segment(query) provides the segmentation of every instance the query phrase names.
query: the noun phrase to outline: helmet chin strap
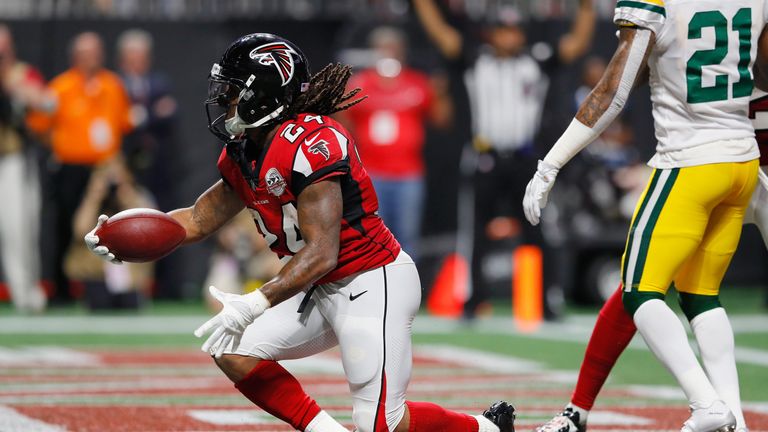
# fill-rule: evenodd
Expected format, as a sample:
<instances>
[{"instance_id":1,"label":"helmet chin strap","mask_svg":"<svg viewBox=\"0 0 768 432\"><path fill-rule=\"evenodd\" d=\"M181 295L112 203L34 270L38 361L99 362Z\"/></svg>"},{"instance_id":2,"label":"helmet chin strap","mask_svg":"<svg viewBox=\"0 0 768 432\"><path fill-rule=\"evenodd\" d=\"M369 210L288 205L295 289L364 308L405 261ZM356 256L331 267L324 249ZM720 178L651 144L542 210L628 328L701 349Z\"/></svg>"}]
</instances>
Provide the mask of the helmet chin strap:
<instances>
[{"instance_id":1,"label":"helmet chin strap","mask_svg":"<svg viewBox=\"0 0 768 432\"><path fill-rule=\"evenodd\" d=\"M285 106L280 106L272 112L253 123L246 123L239 115L236 111L234 116L225 120L225 128L228 133L233 136L239 135L245 132L246 129L258 127L279 116L285 108Z\"/></svg>"}]
</instances>

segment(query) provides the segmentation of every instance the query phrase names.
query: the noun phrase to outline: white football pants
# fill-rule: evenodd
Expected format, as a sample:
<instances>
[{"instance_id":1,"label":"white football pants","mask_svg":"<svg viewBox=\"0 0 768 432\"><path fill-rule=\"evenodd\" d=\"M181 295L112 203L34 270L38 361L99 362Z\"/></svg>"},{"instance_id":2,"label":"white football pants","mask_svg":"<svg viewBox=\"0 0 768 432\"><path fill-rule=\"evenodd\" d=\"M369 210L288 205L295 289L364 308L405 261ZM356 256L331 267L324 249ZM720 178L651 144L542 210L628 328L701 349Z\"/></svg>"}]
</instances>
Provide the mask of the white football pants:
<instances>
[{"instance_id":1,"label":"white football pants","mask_svg":"<svg viewBox=\"0 0 768 432\"><path fill-rule=\"evenodd\" d=\"M38 241L40 210L40 189L35 166L29 163L22 151L0 157L0 211L0 250L2 270L9 288L12 301L17 309L24 312L39 311L45 307L46 298L39 284L40 270L40 262Z\"/></svg>"},{"instance_id":2,"label":"white football pants","mask_svg":"<svg viewBox=\"0 0 768 432\"><path fill-rule=\"evenodd\" d=\"M387 423L389 430L393 430L403 417L405 409L405 392L411 376L412 362L411 330L413 319L418 310L421 297L420 280L414 263L404 251L393 263L334 283L321 285L316 288L302 314L296 313L305 294L300 294L268 310L246 329L237 350L231 353L275 361L308 357L339 345L343 366L353 400L353 421L358 432L373 432L375 424Z\"/></svg>"}]
</instances>

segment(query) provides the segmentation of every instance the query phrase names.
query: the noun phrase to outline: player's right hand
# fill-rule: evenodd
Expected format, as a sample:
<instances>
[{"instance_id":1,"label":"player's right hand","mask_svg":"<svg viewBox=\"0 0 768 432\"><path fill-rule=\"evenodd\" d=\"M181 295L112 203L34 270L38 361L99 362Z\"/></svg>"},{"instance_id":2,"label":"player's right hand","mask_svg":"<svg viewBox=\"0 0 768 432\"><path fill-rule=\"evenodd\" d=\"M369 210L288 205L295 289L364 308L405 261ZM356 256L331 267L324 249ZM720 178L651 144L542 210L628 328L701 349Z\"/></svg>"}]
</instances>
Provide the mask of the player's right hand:
<instances>
[{"instance_id":1,"label":"player's right hand","mask_svg":"<svg viewBox=\"0 0 768 432\"><path fill-rule=\"evenodd\" d=\"M115 256L105 245L99 245L100 238L95 234L96 230L108 220L108 216L103 214L98 217L96 226L88 233L83 237L86 245L90 251L106 261L107 261L113 264L122 264L121 260L115 257Z\"/></svg>"},{"instance_id":2,"label":"player's right hand","mask_svg":"<svg viewBox=\"0 0 768 432\"><path fill-rule=\"evenodd\" d=\"M260 290L242 295L223 292L211 285L208 290L212 296L222 304L222 310L194 331L194 336L199 337L212 330L214 331L203 344L201 350L209 353L216 358L220 358L226 349L230 348L233 352L237 350L243 333L246 327L262 314L270 305L269 301Z\"/></svg>"},{"instance_id":3,"label":"player's right hand","mask_svg":"<svg viewBox=\"0 0 768 432\"><path fill-rule=\"evenodd\" d=\"M527 220L534 226L539 223L542 208L546 207L549 193L554 184L559 169L545 161L539 160L537 170L533 177L527 185L524 197L523 204L524 213Z\"/></svg>"}]
</instances>

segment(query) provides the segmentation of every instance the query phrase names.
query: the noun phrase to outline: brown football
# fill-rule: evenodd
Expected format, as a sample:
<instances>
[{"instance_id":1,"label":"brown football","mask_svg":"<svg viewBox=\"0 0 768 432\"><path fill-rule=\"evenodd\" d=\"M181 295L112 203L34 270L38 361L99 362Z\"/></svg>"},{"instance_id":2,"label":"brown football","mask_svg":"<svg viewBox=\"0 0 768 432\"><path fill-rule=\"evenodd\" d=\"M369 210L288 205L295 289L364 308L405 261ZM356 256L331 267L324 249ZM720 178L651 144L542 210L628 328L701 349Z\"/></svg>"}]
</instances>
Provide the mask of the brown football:
<instances>
[{"instance_id":1,"label":"brown football","mask_svg":"<svg viewBox=\"0 0 768 432\"><path fill-rule=\"evenodd\" d=\"M119 259L129 262L145 262L157 260L167 255L177 248L186 239L186 231L179 223L165 213L157 210L145 208L135 208L120 212L109 218L95 233L99 238L99 244L105 246Z\"/></svg>"}]
</instances>

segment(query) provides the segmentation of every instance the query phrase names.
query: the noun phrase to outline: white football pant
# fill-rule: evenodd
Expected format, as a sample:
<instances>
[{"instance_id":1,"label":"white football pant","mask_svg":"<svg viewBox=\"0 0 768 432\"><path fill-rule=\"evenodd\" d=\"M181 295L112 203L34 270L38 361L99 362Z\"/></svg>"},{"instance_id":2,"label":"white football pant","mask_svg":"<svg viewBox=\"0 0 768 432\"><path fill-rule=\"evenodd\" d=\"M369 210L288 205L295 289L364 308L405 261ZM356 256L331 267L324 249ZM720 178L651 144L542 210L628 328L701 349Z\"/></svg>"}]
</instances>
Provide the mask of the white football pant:
<instances>
[{"instance_id":1,"label":"white football pant","mask_svg":"<svg viewBox=\"0 0 768 432\"><path fill-rule=\"evenodd\" d=\"M376 419L385 416L389 430L393 430L403 417L405 409L405 392L411 376L412 362L411 330L413 319L419 308L421 296L420 280L414 263L405 252L401 252L395 261L391 264L350 277L335 283L320 285L316 288L302 314L296 313L306 294L302 293L269 309L246 329L237 350L225 352L275 361L308 357L339 345L343 366L353 400L353 421L358 432L373 431Z\"/></svg>"}]
</instances>

